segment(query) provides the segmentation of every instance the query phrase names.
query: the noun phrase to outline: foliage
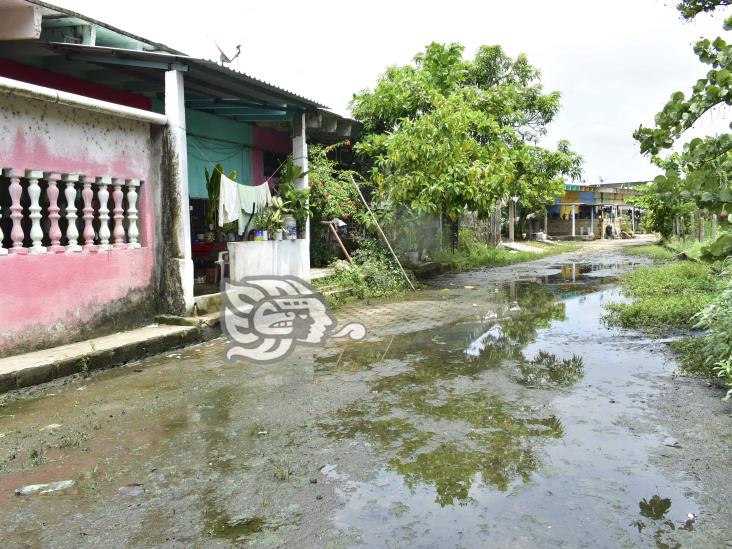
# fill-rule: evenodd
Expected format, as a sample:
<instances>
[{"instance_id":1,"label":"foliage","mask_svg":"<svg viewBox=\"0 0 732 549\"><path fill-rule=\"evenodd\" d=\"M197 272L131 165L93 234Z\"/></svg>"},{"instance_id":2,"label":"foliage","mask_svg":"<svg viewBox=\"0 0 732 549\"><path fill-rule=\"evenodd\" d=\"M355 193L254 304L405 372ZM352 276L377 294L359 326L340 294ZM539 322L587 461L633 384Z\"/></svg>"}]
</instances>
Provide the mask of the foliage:
<instances>
[{"instance_id":1,"label":"foliage","mask_svg":"<svg viewBox=\"0 0 732 549\"><path fill-rule=\"evenodd\" d=\"M724 233L718 237L715 241L706 245L701 248L701 258L707 261L718 261L732 255L732 233Z\"/></svg>"},{"instance_id":2,"label":"foliage","mask_svg":"<svg viewBox=\"0 0 732 549\"><path fill-rule=\"evenodd\" d=\"M647 257L655 261L674 260L677 254L660 244L648 244L646 245L628 247L623 252L630 255Z\"/></svg>"},{"instance_id":3,"label":"foliage","mask_svg":"<svg viewBox=\"0 0 732 549\"><path fill-rule=\"evenodd\" d=\"M732 4L732 0L683 0L677 5L677 9L681 12L683 19L690 20L700 13L710 12L721 6L726 6Z\"/></svg>"},{"instance_id":4,"label":"foliage","mask_svg":"<svg viewBox=\"0 0 732 549\"><path fill-rule=\"evenodd\" d=\"M732 171L732 134L725 133L703 138L697 137L684 144L680 153L671 155L664 159L657 158L656 163L666 171L654 180L652 188L658 202L653 204L658 227L664 236L668 236L670 215L675 215L680 208L703 208L726 217L725 204L732 201L732 190L728 176ZM682 136L706 113L732 104L732 46L720 37L713 40L702 39L695 43L694 50L701 62L711 66L705 77L700 79L694 84L688 97L681 91L676 91L655 118L655 128L640 127L634 133L635 139L639 141L642 154L658 155L664 150L671 149ZM684 18L690 19L703 12L707 12L730 4L725 0L684 0L677 6ZM732 16L724 21L725 30L732 28Z\"/></svg>"},{"instance_id":5,"label":"foliage","mask_svg":"<svg viewBox=\"0 0 732 549\"><path fill-rule=\"evenodd\" d=\"M310 199L313 218L315 222L336 218L347 220L363 212L364 208L357 191L351 179L353 173L349 170L338 170L335 161L328 158L328 153L343 145L343 143L329 146L311 145L309 149L309 169Z\"/></svg>"},{"instance_id":6,"label":"foliage","mask_svg":"<svg viewBox=\"0 0 732 549\"><path fill-rule=\"evenodd\" d=\"M708 265L690 262L675 262L658 266L642 267L621 277L620 283L626 295L636 299L629 303L613 303L606 305L605 322L625 328L640 328L651 330L682 328L693 328L696 322L694 316L711 302L717 287L717 280Z\"/></svg>"},{"instance_id":7,"label":"foliage","mask_svg":"<svg viewBox=\"0 0 732 549\"><path fill-rule=\"evenodd\" d=\"M686 336L671 342L670 347L676 353L682 374L693 376L713 376L712 366L707 361L705 355L705 340L703 337L691 336Z\"/></svg>"},{"instance_id":8,"label":"foliage","mask_svg":"<svg viewBox=\"0 0 732 549\"><path fill-rule=\"evenodd\" d=\"M220 193L220 184L221 176L224 172L224 167L220 164L216 164L211 174L206 167L204 173L206 181L206 187L209 201L208 208L208 223L216 226L218 222L218 209ZM232 170L229 175L229 179L236 181L238 175L236 170Z\"/></svg>"},{"instance_id":9,"label":"foliage","mask_svg":"<svg viewBox=\"0 0 732 549\"><path fill-rule=\"evenodd\" d=\"M299 230L303 230L304 227L311 215L310 202L309 204L310 188L302 189L296 188L296 182L309 173L302 170L300 166L294 163L292 155L289 155L283 164L280 170L279 190L280 196L283 200L289 204L290 211L298 224Z\"/></svg>"},{"instance_id":10,"label":"foliage","mask_svg":"<svg viewBox=\"0 0 732 549\"><path fill-rule=\"evenodd\" d=\"M627 296L636 298L655 297L661 297L673 295L703 295L715 292L717 288L717 280L711 269L706 265L688 261L677 261L666 265L642 267L626 274L621 277L621 285Z\"/></svg>"},{"instance_id":11,"label":"foliage","mask_svg":"<svg viewBox=\"0 0 732 549\"><path fill-rule=\"evenodd\" d=\"M732 267L728 266L723 275L724 282L722 289L707 306L698 314L696 327L706 330L705 343L705 355L709 364L714 364L719 376L725 378L732 388L732 370L730 366L732 359L732 323L730 319L732 315Z\"/></svg>"},{"instance_id":12,"label":"foliage","mask_svg":"<svg viewBox=\"0 0 732 549\"><path fill-rule=\"evenodd\" d=\"M255 222L256 226L267 231L270 238L274 238L276 231L283 228L284 219L284 215L290 212L289 202L283 201L281 197L272 197L272 205L257 215Z\"/></svg>"},{"instance_id":13,"label":"foliage","mask_svg":"<svg viewBox=\"0 0 732 549\"><path fill-rule=\"evenodd\" d=\"M360 238L358 242L358 248L351 254L354 264L350 264L344 261L338 261L333 264L334 275L320 281L317 285L322 289L324 285L349 290L353 297L364 300L396 294L406 290L408 286L399 267L381 242L371 238Z\"/></svg>"},{"instance_id":14,"label":"foliage","mask_svg":"<svg viewBox=\"0 0 732 549\"><path fill-rule=\"evenodd\" d=\"M558 245L543 245L537 242L530 245L541 249L541 253L527 252L513 252L501 246L495 247L489 245L478 237L474 229L461 228L459 233L458 246L455 252L445 250L436 258L448 270L464 270L482 267L495 267L533 260L552 255L566 252L575 249L575 245L571 243L566 243Z\"/></svg>"},{"instance_id":15,"label":"foliage","mask_svg":"<svg viewBox=\"0 0 732 549\"><path fill-rule=\"evenodd\" d=\"M610 325L618 326L624 328L639 328L654 332L661 330L690 328L694 326L693 318L711 299L707 296L685 296L672 295L661 297L649 297L628 303L611 303L606 305L606 312L603 316L603 320Z\"/></svg>"},{"instance_id":16,"label":"foliage","mask_svg":"<svg viewBox=\"0 0 732 549\"><path fill-rule=\"evenodd\" d=\"M539 73L522 54L513 60L498 46L481 46L472 61L463 59L463 47L455 43L445 45L432 43L408 65L388 68L372 90L364 90L354 96L351 107L354 116L364 124L364 139L355 149L372 162L372 176L381 194L420 213L443 214L457 222L466 209L475 212L483 219L491 214L497 202L519 192L532 200L548 201L561 192L562 175L577 174L581 160L563 141L555 152L535 145L559 110L559 93L545 93L539 81Z\"/></svg>"}]
</instances>

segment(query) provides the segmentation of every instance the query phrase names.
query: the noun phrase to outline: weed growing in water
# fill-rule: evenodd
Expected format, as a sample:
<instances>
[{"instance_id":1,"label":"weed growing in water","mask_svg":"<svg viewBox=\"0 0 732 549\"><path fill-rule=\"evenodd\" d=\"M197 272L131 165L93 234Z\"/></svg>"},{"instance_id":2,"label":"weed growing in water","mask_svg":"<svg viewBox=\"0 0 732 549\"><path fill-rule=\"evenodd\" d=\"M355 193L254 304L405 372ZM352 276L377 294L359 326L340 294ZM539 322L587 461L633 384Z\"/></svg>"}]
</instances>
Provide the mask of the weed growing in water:
<instances>
[{"instance_id":1,"label":"weed growing in water","mask_svg":"<svg viewBox=\"0 0 732 549\"><path fill-rule=\"evenodd\" d=\"M550 384L560 386L569 386L577 382L584 375L584 368L583 359L575 354L571 358L560 360L553 354L542 351L541 350L533 360L518 365L519 383L527 385L538 386Z\"/></svg>"}]
</instances>

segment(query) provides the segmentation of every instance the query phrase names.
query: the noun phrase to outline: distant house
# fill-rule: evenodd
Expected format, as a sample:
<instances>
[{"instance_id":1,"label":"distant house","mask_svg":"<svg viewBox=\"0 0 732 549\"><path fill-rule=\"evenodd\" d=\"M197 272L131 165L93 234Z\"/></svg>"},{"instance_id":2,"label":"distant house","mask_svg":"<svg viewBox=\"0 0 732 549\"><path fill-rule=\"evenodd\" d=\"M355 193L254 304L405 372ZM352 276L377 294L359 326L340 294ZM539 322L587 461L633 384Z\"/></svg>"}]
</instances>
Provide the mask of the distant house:
<instances>
[{"instance_id":1,"label":"distant house","mask_svg":"<svg viewBox=\"0 0 732 549\"><path fill-rule=\"evenodd\" d=\"M208 200L203 172L219 161L227 171L236 170L240 182L256 185L268 180L283 156L292 153L296 163L306 168L308 139L331 142L352 137L358 124L329 112L321 104L211 61L198 59L66 9L35 0L0 0L0 195L0 356L62 343L143 322L157 312L184 314L194 306L194 281L201 258L194 259L197 235L205 231Z\"/></svg>"},{"instance_id":2,"label":"distant house","mask_svg":"<svg viewBox=\"0 0 732 549\"><path fill-rule=\"evenodd\" d=\"M626 183L604 183L597 185L573 184L565 184L565 191L563 195L556 198L555 203L547 208L544 231L551 237L588 238L610 238L621 237L623 233L633 235L638 231L642 214L641 210L627 203L627 198L637 194L633 187L646 182L630 182Z\"/></svg>"}]
</instances>

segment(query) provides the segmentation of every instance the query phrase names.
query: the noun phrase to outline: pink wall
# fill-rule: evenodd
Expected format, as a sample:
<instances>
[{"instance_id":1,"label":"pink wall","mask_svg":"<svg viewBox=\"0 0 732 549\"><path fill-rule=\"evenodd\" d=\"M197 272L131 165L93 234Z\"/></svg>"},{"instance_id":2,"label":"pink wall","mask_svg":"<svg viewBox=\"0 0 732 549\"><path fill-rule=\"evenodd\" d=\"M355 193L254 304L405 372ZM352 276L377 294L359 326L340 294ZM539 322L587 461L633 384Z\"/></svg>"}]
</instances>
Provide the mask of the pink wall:
<instances>
[{"instance_id":1,"label":"pink wall","mask_svg":"<svg viewBox=\"0 0 732 549\"><path fill-rule=\"evenodd\" d=\"M143 248L92 253L84 252L67 254L13 255L0 256L0 354L65 342L72 338L92 320L111 319L149 301L155 289L155 227L153 187L159 183L151 180L151 150L150 127L143 123L28 99L2 97L0 106L7 114L0 122L0 167L13 169L22 174L25 169L82 174L87 176L143 180L138 199L140 242ZM25 207L23 213L27 217L29 211Z\"/></svg>"},{"instance_id":2,"label":"pink wall","mask_svg":"<svg viewBox=\"0 0 732 549\"><path fill-rule=\"evenodd\" d=\"M253 144L254 148L252 152L252 172L253 184L256 185L263 183L266 179L263 170L263 151L269 151L281 154L290 154L292 151L292 139L286 134L272 129L255 126L253 128Z\"/></svg>"}]
</instances>

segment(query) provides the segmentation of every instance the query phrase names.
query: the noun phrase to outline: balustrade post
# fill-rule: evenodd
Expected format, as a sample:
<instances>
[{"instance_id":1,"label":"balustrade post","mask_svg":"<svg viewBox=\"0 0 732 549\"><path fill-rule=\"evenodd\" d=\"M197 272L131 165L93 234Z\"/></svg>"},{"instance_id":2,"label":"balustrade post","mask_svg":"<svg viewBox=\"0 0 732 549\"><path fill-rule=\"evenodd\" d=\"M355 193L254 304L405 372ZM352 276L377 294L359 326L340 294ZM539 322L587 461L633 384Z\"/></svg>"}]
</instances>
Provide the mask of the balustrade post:
<instances>
[{"instance_id":1,"label":"balustrade post","mask_svg":"<svg viewBox=\"0 0 732 549\"><path fill-rule=\"evenodd\" d=\"M94 177L83 176L82 181L83 185L82 196L84 202L83 213L84 224L83 235L85 242L84 246L81 248L85 251L96 252L97 248L94 244L94 239L95 235L92 223L94 215L93 214L94 210L92 205L93 193L91 186L95 181Z\"/></svg>"},{"instance_id":2,"label":"balustrade post","mask_svg":"<svg viewBox=\"0 0 732 549\"><path fill-rule=\"evenodd\" d=\"M79 181L79 176L75 174L63 174L62 179L66 185L64 192L67 204L65 211L65 215L67 223L66 237L68 241L66 248L66 252L78 252L82 251L82 247L78 243L79 233L76 224L77 215L75 203L77 194L75 183Z\"/></svg>"},{"instance_id":3,"label":"balustrade post","mask_svg":"<svg viewBox=\"0 0 732 549\"><path fill-rule=\"evenodd\" d=\"M47 251L54 253L64 253L65 247L61 245L61 240L62 234L59 226L60 210L58 203L59 190L57 184L62 175L52 172L46 172L44 175L48 183L47 194L49 203L48 210L48 216L50 221L49 236L51 244Z\"/></svg>"},{"instance_id":4,"label":"balustrade post","mask_svg":"<svg viewBox=\"0 0 732 549\"><path fill-rule=\"evenodd\" d=\"M8 255L8 250L4 248L3 243L2 243L4 239L4 234L2 230L2 227L0 225L0 256ZM2 211L0 207L0 222L2 219Z\"/></svg>"},{"instance_id":5,"label":"balustrade post","mask_svg":"<svg viewBox=\"0 0 732 549\"><path fill-rule=\"evenodd\" d=\"M97 195L99 202L99 220L100 224L99 233L100 244L98 246L99 251L108 251L113 248L109 243L109 239L111 235L109 227L109 211L108 207L109 195L108 186L111 181L111 177L98 177L96 180L98 187Z\"/></svg>"},{"instance_id":6,"label":"balustrade post","mask_svg":"<svg viewBox=\"0 0 732 549\"><path fill-rule=\"evenodd\" d=\"M127 212L128 226L128 244L127 246L130 250L142 247L138 241L139 232L138 229L138 211L136 207L137 200L138 198L137 189L140 185L140 181L133 179L126 180L128 192L127 191L128 208Z\"/></svg>"},{"instance_id":7,"label":"balustrade post","mask_svg":"<svg viewBox=\"0 0 732 549\"><path fill-rule=\"evenodd\" d=\"M10 169L3 169L3 176L9 178L11 183L9 189L10 197L11 195L10 217L13 223L10 236L11 236L12 246L9 251L10 254L19 255L24 255L28 253L28 249L23 247L24 233L21 223L22 215L21 197L22 193L22 188L20 184L20 178L16 170Z\"/></svg>"},{"instance_id":8,"label":"balustrade post","mask_svg":"<svg viewBox=\"0 0 732 549\"><path fill-rule=\"evenodd\" d=\"M124 180L114 178L112 182L114 190L112 194L114 206L113 211L114 226L113 228L112 235L114 239L113 249L127 249L127 244L125 244L125 232L123 224L124 215L123 214L123 193L121 189Z\"/></svg>"},{"instance_id":9,"label":"balustrade post","mask_svg":"<svg viewBox=\"0 0 732 549\"><path fill-rule=\"evenodd\" d=\"M41 217L41 207L39 202L41 191L38 180L43 178L43 172L34 170L26 170L26 177L29 181L28 192L30 198L29 215L31 222L30 234L32 245L29 250L29 254L41 254L47 252L46 248L42 246L43 232L40 223Z\"/></svg>"}]
</instances>

